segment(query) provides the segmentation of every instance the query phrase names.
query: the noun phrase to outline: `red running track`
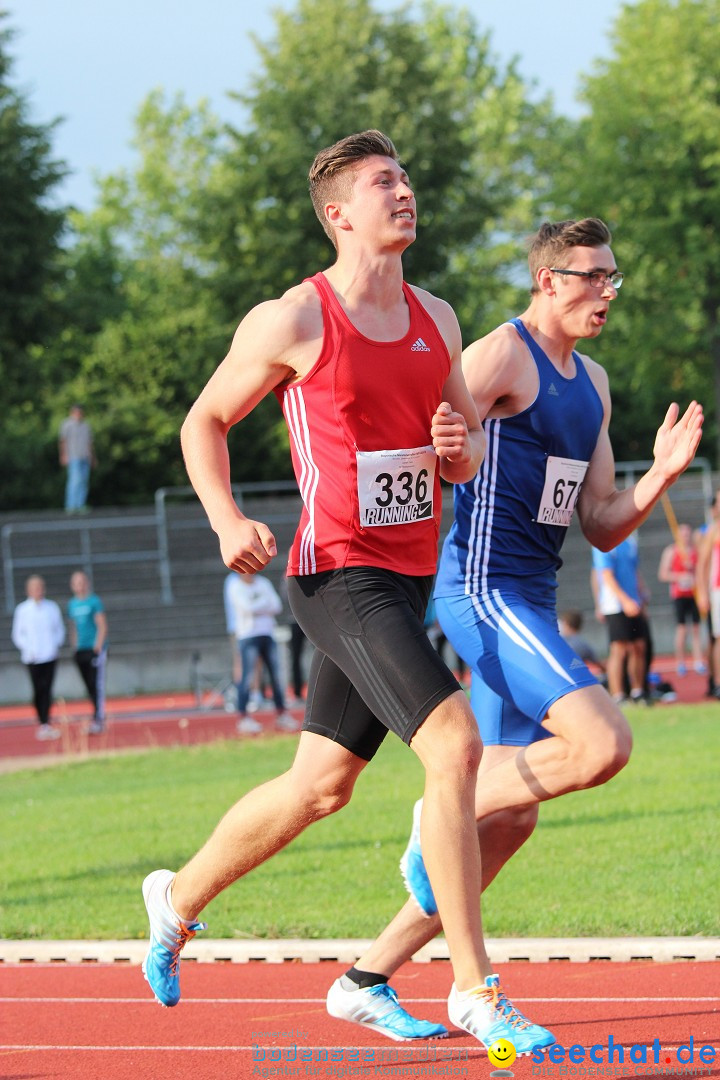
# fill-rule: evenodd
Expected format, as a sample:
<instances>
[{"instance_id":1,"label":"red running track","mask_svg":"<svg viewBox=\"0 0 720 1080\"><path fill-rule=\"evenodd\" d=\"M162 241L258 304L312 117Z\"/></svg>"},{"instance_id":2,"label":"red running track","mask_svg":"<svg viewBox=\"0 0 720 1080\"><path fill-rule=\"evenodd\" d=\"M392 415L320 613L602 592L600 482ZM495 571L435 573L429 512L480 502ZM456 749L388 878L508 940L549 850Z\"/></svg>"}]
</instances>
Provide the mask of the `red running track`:
<instances>
[{"instance_id":1,"label":"red running track","mask_svg":"<svg viewBox=\"0 0 720 1080\"><path fill-rule=\"evenodd\" d=\"M161 746L188 745L236 736L235 727L236 716L225 712L222 708L199 708L193 694L183 692L111 699L108 703L108 727L103 735L90 737L85 733L91 710L88 702L56 703L53 709L53 721L61 732L61 738L49 742L35 740L37 725L31 705L0 706L0 765L6 768L56 762L69 757L84 756L98 752L108 753ZM676 676L672 658L657 658L652 667L675 686L679 703L693 703L706 700L707 678L690 671L683 679ZM267 733L272 733L274 713L267 702L268 707L255 714ZM298 721L302 721L302 710L289 709ZM210 696L208 703L216 704ZM660 703L655 708L667 707Z\"/></svg>"},{"instance_id":2,"label":"red running track","mask_svg":"<svg viewBox=\"0 0 720 1080\"><path fill-rule=\"evenodd\" d=\"M53 741L36 740L37 725L31 706L0 706L0 759L6 768L39 765L100 753L109 753L171 746L190 745L235 737L237 715L220 708L200 708L193 694L179 693L109 700L108 705L108 720L105 733L91 737L86 733L92 710L88 703L55 703L52 714L53 724L60 732L60 738ZM262 724L266 733L273 733L274 711L269 703L254 715ZM301 723L303 711L292 708L287 710Z\"/></svg>"},{"instance_id":3,"label":"red running track","mask_svg":"<svg viewBox=\"0 0 720 1080\"><path fill-rule=\"evenodd\" d=\"M7 1080L250 1080L255 1077L382 1078L490 1077L492 1067L474 1039L454 1029L447 1040L419 1044L395 1043L360 1027L329 1018L324 1007L325 990L345 966L338 964L186 964L182 970L183 1002L173 1010L155 1004L138 968L127 965L7 965L0 968L0 1075ZM576 1062L535 1064L530 1058L518 1059L511 1068L516 1078L578 1076L720 1076L720 1007L717 964L689 962L668 964L600 963L514 964L499 968L506 991L527 1015L552 1029L561 1048L572 1049ZM448 963L407 964L392 981L403 1001L419 1016L446 1022L445 999L452 979ZM713 1047L717 1060L704 1066L698 1056L702 1047ZM692 1038L693 1063L681 1063L689 1055ZM629 1060L646 1054L647 1062ZM615 1045L609 1062L609 1040Z\"/></svg>"}]
</instances>

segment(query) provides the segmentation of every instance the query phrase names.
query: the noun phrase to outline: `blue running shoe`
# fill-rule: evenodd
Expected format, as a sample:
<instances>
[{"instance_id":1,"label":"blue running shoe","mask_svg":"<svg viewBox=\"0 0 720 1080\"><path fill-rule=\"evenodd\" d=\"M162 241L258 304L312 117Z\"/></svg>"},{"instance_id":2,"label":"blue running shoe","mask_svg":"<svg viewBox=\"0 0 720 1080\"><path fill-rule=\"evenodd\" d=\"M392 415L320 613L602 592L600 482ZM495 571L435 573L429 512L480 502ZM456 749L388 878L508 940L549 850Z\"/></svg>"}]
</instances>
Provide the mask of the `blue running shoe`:
<instances>
[{"instance_id":1,"label":"blue running shoe","mask_svg":"<svg viewBox=\"0 0 720 1080\"><path fill-rule=\"evenodd\" d=\"M388 984L380 984L365 988L346 989L342 977L333 983L327 995L327 1011L332 1017L353 1022L380 1033L395 1041L406 1041L444 1038L448 1036L448 1030L442 1025L414 1018L400 1004L396 993Z\"/></svg>"},{"instance_id":2,"label":"blue running shoe","mask_svg":"<svg viewBox=\"0 0 720 1080\"><path fill-rule=\"evenodd\" d=\"M150 924L150 939L148 951L142 964L142 971L158 1002L163 1006L170 1007L177 1005L180 999L179 954L186 943L195 936L196 931L207 929L207 924L200 922L191 923L178 918L168 903L167 896L168 888L174 877L173 872L162 868L151 873L144 880L142 890Z\"/></svg>"},{"instance_id":3,"label":"blue running shoe","mask_svg":"<svg viewBox=\"0 0 720 1080\"><path fill-rule=\"evenodd\" d=\"M420 819L422 807L422 798L416 802L413 812L413 823L410 837L406 848L400 862L400 868L407 890L416 901L425 915L430 916L437 914L437 906L427 873L421 851L420 832Z\"/></svg>"},{"instance_id":4,"label":"blue running shoe","mask_svg":"<svg viewBox=\"0 0 720 1080\"><path fill-rule=\"evenodd\" d=\"M490 975L485 980L485 984L461 996L453 985L448 1002L448 1013L452 1023L476 1037L487 1048L500 1039L511 1042L518 1057L530 1054L534 1050L549 1046L556 1042L555 1037L546 1029L529 1021L514 1007L501 990L498 975Z\"/></svg>"}]
</instances>

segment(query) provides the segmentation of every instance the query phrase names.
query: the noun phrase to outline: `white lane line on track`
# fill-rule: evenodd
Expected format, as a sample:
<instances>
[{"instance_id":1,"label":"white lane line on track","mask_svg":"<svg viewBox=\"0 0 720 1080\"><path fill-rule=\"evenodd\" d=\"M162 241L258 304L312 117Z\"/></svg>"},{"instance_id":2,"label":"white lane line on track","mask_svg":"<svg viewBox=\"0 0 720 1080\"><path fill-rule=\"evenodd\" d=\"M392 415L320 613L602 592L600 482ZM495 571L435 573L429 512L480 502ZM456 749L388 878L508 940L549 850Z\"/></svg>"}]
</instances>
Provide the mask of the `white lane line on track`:
<instances>
[{"instance_id":1,"label":"white lane line on track","mask_svg":"<svg viewBox=\"0 0 720 1080\"><path fill-rule=\"evenodd\" d=\"M596 1003L716 1003L720 1005L719 996L669 997L658 996L636 997L523 997L513 995L513 1001L532 1004L545 1003L591 1004ZM153 998L145 997L53 996L26 996L0 997L0 1004L21 1003L106 1003L119 1004L123 1003L157 1005ZM276 1004L325 1004L325 998L273 998L210 997L206 998L190 997L182 997L182 1004ZM413 997L403 996L404 1003L423 1004L445 1004L447 999L443 997Z\"/></svg>"},{"instance_id":2,"label":"white lane line on track","mask_svg":"<svg viewBox=\"0 0 720 1080\"><path fill-rule=\"evenodd\" d=\"M0 1044L0 1053L13 1051L64 1052L90 1051L99 1052L174 1052L246 1052L263 1050L276 1052L291 1049L287 1046L264 1046L256 1044L239 1046L225 1045L210 1046L180 1045L114 1045L54 1044ZM424 1060L450 1061L458 1058L459 1052L465 1060L467 1055L485 1054L484 1048L480 1046L447 1047L433 1044L425 1048L431 1051L430 1056ZM346 1052L350 1049L360 1052L373 1051L378 1057L391 1054L394 1048L383 1045L342 1047L338 1046L303 1046L299 1048L305 1053L317 1054L326 1051L330 1053ZM662 1052L677 1050L685 1044L662 1044ZM629 1048L634 1045L646 1045L641 1043L614 1043L615 1048ZM398 1053L409 1053L411 1044L406 1043L397 1049ZM586 1052L601 1044L595 1043L583 1047ZM415 1058L416 1063L420 1064L423 1059Z\"/></svg>"}]
</instances>

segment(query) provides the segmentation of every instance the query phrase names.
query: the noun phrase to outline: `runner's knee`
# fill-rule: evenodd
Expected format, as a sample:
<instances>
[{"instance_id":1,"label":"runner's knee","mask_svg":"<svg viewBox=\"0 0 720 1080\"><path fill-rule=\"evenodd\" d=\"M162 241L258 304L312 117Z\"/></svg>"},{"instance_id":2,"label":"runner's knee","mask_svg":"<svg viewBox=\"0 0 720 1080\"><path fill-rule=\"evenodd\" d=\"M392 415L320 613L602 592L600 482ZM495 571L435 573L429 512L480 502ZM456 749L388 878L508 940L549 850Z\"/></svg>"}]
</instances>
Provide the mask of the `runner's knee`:
<instances>
[{"instance_id":1,"label":"runner's knee","mask_svg":"<svg viewBox=\"0 0 720 1080\"><path fill-rule=\"evenodd\" d=\"M354 777L350 778L343 776L330 776L317 779L311 783L303 783L299 797L309 820L315 821L331 815L346 806L350 801L354 787Z\"/></svg>"},{"instance_id":2,"label":"runner's knee","mask_svg":"<svg viewBox=\"0 0 720 1080\"><path fill-rule=\"evenodd\" d=\"M482 741L475 721L467 706L467 714L454 703L445 710L439 706L418 730L411 743L423 764L427 774L442 779L445 775L454 783L465 777L476 778L482 755Z\"/></svg>"},{"instance_id":3,"label":"runner's knee","mask_svg":"<svg viewBox=\"0 0 720 1080\"><path fill-rule=\"evenodd\" d=\"M622 714L618 709L617 716L595 738L579 741L572 747L577 779L583 788L596 786L605 782L618 773L628 762L632 746L632 737L630 729Z\"/></svg>"}]
</instances>

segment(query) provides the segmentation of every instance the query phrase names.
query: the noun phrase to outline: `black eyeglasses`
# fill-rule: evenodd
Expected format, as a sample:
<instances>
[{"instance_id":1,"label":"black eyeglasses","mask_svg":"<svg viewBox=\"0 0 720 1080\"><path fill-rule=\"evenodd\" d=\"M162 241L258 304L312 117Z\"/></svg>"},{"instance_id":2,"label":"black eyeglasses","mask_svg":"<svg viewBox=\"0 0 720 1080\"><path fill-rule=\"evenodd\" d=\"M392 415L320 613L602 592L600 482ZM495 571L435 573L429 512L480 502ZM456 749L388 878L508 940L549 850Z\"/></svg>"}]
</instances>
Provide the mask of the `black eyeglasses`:
<instances>
[{"instance_id":1,"label":"black eyeglasses","mask_svg":"<svg viewBox=\"0 0 720 1080\"><path fill-rule=\"evenodd\" d=\"M624 275L619 270L609 275L602 271L579 271L568 269L549 268L551 272L566 275L578 276L587 278L590 285L595 288L600 289L604 289L608 283L617 291L621 287Z\"/></svg>"}]
</instances>

